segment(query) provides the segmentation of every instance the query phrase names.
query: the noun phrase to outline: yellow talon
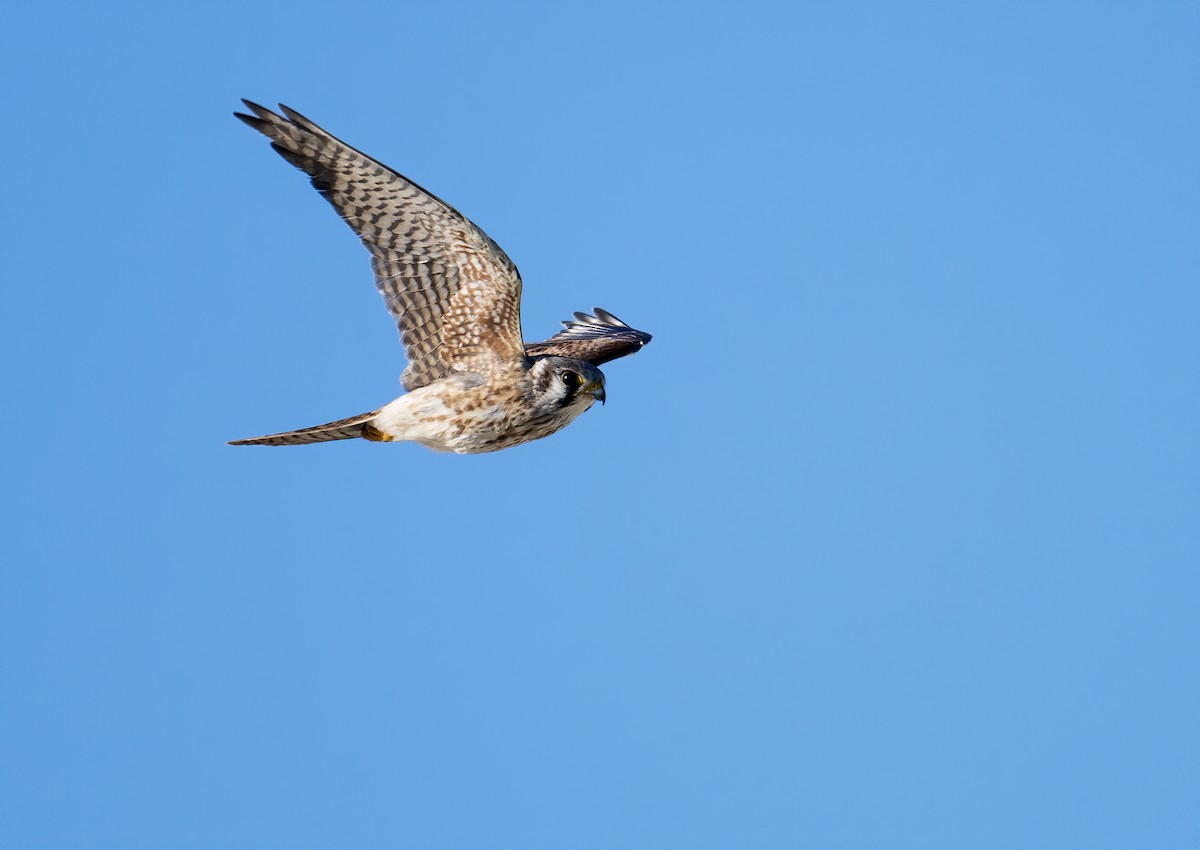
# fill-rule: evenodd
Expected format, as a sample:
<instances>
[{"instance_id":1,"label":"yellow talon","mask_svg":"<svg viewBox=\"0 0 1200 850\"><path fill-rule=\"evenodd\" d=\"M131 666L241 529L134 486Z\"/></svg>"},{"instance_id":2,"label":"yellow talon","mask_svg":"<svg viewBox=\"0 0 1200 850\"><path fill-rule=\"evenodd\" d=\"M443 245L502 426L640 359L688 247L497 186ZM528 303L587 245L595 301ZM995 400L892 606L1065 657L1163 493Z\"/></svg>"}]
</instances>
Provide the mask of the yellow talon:
<instances>
[{"instance_id":1,"label":"yellow talon","mask_svg":"<svg viewBox=\"0 0 1200 850\"><path fill-rule=\"evenodd\" d=\"M362 436L367 440L379 442L390 442L394 440L392 436L380 430L372 425L368 424L363 427Z\"/></svg>"}]
</instances>

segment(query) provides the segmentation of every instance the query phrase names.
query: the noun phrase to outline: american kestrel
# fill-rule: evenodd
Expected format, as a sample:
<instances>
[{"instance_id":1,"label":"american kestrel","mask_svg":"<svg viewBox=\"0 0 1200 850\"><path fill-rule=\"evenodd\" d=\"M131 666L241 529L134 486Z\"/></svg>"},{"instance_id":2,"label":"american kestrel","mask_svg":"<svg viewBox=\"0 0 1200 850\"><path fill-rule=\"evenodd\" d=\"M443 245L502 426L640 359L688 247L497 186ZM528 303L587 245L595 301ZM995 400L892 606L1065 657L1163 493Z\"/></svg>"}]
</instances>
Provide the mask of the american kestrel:
<instances>
[{"instance_id":1,"label":"american kestrel","mask_svg":"<svg viewBox=\"0 0 1200 850\"><path fill-rule=\"evenodd\" d=\"M599 308L563 323L565 329L543 342L523 343L520 319L521 278L515 265L495 242L453 207L406 178L341 141L282 103L282 115L243 99L253 115L233 114L271 140L274 151L309 175L313 186L328 200L370 251L377 287L398 326L408 361L400 382L408 392L377 410L323 425L231 442L235 445L294 445L359 437L375 441L414 441L438 451L480 454L543 438L563 428L605 395L605 378L598 365L637 351L652 338Z\"/></svg>"}]
</instances>

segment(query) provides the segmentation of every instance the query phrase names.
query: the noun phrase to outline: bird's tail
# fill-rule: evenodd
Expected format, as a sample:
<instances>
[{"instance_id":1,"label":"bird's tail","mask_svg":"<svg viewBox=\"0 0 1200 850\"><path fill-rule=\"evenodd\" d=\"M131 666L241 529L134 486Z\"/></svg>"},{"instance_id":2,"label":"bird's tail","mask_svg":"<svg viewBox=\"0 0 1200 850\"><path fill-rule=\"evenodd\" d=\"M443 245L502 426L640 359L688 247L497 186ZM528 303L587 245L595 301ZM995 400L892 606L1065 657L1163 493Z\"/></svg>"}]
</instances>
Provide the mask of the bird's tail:
<instances>
[{"instance_id":1,"label":"bird's tail","mask_svg":"<svg viewBox=\"0 0 1200 850\"><path fill-rule=\"evenodd\" d=\"M376 410L356 416L321 425L280 433L229 442L230 445L297 445L328 441L351 439L360 437L376 441L389 441L391 438L372 426L371 422L380 411Z\"/></svg>"}]
</instances>

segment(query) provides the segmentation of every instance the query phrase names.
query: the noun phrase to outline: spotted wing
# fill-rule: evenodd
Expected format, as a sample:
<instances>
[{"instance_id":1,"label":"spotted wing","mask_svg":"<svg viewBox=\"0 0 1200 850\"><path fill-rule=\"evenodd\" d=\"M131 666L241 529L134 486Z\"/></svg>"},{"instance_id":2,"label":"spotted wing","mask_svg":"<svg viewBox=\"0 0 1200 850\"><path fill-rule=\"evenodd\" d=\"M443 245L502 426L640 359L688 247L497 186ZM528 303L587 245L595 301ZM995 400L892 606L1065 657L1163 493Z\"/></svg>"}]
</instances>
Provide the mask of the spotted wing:
<instances>
[{"instance_id":1,"label":"spotted wing","mask_svg":"<svg viewBox=\"0 0 1200 850\"><path fill-rule=\"evenodd\" d=\"M563 321L564 329L546 341L535 343L526 343L525 352L529 357L552 355L576 358L597 365L637 352L653 338L650 334L631 327L610 313L599 308L593 308L594 315L578 312L574 312L574 321Z\"/></svg>"},{"instance_id":2,"label":"spotted wing","mask_svg":"<svg viewBox=\"0 0 1200 850\"><path fill-rule=\"evenodd\" d=\"M312 184L360 237L371 254L377 287L396 321L409 362L401 381L409 391L455 372L495 373L525 359L520 324L521 279L516 267L499 246L457 210L408 179L348 145L282 104L282 116L252 102L243 101L254 115L234 114L267 137L281 157L310 175Z\"/></svg>"}]
</instances>

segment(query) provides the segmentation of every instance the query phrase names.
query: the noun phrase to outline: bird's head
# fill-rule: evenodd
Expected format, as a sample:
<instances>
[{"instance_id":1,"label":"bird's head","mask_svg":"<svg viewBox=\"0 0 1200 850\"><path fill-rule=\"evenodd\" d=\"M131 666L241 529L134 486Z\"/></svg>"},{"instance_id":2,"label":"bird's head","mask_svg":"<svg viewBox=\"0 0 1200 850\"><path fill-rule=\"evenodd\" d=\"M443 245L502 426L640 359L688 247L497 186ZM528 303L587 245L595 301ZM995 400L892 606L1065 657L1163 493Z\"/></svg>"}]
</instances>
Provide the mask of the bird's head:
<instances>
[{"instance_id":1,"label":"bird's head","mask_svg":"<svg viewBox=\"0 0 1200 850\"><path fill-rule=\"evenodd\" d=\"M572 358L549 356L535 360L530 371L534 395L540 406L559 409L574 407L580 412L589 408L596 401L605 402L605 377L599 369L590 363Z\"/></svg>"}]
</instances>

